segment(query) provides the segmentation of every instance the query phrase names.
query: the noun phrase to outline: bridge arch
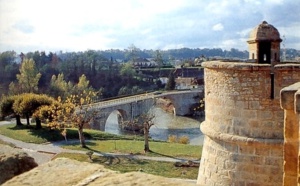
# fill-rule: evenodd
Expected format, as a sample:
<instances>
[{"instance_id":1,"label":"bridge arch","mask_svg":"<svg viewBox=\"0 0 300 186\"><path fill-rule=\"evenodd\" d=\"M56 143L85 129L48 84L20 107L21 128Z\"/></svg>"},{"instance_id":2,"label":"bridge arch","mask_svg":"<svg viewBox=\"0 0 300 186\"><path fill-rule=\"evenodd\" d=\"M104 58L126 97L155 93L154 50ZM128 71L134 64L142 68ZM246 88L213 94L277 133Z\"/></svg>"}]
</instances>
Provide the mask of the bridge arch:
<instances>
[{"instance_id":1,"label":"bridge arch","mask_svg":"<svg viewBox=\"0 0 300 186\"><path fill-rule=\"evenodd\" d=\"M116 130L116 128L120 128L124 120L125 122L128 118L128 114L125 110L121 109L116 109L107 114L107 117L103 119L104 121L104 131L107 131L112 132ZM114 123L111 123L112 122Z\"/></svg>"},{"instance_id":2,"label":"bridge arch","mask_svg":"<svg viewBox=\"0 0 300 186\"><path fill-rule=\"evenodd\" d=\"M154 106L156 98L163 97L170 100L174 107L173 113L180 116L189 115L190 111L191 105L199 101L199 96L203 90L196 91L178 91L166 92L159 95L149 94L143 94L135 96L126 97L122 98L95 103L91 110L96 110L100 112L90 123L91 128L104 131L105 129L106 122L109 116L114 110L118 110L124 120L132 119L138 116L143 113L147 112Z\"/></svg>"},{"instance_id":3,"label":"bridge arch","mask_svg":"<svg viewBox=\"0 0 300 186\"><path fill-rule=\"evenodd\" d=\"M170 113L174 113L172 114L176 115L175 101L170 97L164 96L160 97L158 97L156 101L156 105L154 106L159 107L165 110Z\"/></svg>"}]
</instances>

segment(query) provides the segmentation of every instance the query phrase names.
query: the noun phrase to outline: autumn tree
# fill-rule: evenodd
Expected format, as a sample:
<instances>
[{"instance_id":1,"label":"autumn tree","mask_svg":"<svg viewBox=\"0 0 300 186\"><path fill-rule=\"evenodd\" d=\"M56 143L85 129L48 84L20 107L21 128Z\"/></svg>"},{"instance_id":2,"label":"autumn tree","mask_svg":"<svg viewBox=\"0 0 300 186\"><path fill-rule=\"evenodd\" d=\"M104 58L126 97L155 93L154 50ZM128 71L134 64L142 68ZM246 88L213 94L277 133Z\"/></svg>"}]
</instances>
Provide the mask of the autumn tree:
<instances>
[{"instance_id":1,"label":"autumn tree","mask_svg":"<svg viewBox=\"0 0 300 186\"><path fill-rule=\"evenodd\" d=\"M13 104L13 108L14 112L18 114L18 115L25 116L27 121L27 125L30 125L30 121L29 120L32 116L36 110L40 109L38 108L44 105L51 105L54 101L54 99L46 95L42 95L30 93L26 93L24 94L18 95L17 98ZM40 118L39 117L35 117L36 123L36 128L39 129L42 127Z\"/></svg>"},{"instance_id":2,"label":"autumn tree","mask_svg":"<svg viewBox=\"0 0 300 186\"><path fill-rule=\"evenodd\" d=\"M96 95L96 93L91 91L87 92L84 91L83 94L82 94L78 96L74 96L74 95L70 97L66 100L66 103L72 105L72 103L75 107L75 108L74 112L71 112L71 109L69 113L66 109L65 113L65 117L66 115L73 126L74 127L78 129L79 138L81 145L81 147L85 148L86 146L85 139L83 133L83 128L89 125L89 124L94 118L98 112L97 110L92 109L92 106L93 100Z\"/></svg>"},{"instance_id":3,"label":"autumn tree","mask_svg":"<svg viewBox=\"0 0 300 186\"><path fill-rule=\"evenodd\" d=\"M74 87L77 93L73 95L67 97L65 101L60 98L50 106L41 108L40 112L35 114L41 116L48 117L49 122L48 125L52 128L57 128L65 130L65 128L71 126L78 129L79 139L82 147L86 147L85 139L83 133L83 128L89 125L89 124L98 112L98 111L93 109L92 106L93 101L97 95L97 92L92 89L89 85L89 81L86 78L84 74L80 78L78 83Z\"/></svg>"},{"instance_id":4,"label":"autumn tree","mask_svg":"<svg viewBox=\"0 0 300 186\"><path fill-rule=\"evenodd\" d=\"M10 91L17 90L21 92L15 92L17 93L33 93L38 91L38 83L41 77L41 75L38 71L33 60L34 59L24 59L19 70L21 74L17 74L17 77L18 83L15 84L15 83L10 84ZM19 89L16 89L16 87L19 87Z\"/></svg>"},{"instance_id":5,"label":"autumn tree","mask_svg":"<svg viewBox=\"0 0 300 186\"><path fill-rule=\"evenodd\" d=\"M70 113L73 113L75 109L75 105L71 103L63 103L60 97L59 97L50 105L44 105L42 106L37 110L33 113L33 117L38 118L46 123L49 128L61 130L61 133L64 137L67 142L67 132L66 128L72 127L69 117L70 117Z\"/></svg>"}]
</instances>

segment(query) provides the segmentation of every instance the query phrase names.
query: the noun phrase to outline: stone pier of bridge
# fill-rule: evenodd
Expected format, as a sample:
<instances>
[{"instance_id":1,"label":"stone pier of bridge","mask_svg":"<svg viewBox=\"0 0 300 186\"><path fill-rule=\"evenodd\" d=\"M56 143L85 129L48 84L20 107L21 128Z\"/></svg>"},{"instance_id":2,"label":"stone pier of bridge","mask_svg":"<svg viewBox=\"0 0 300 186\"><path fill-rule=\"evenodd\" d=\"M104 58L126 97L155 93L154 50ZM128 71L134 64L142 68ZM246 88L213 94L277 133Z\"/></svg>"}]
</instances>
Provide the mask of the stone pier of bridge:
<instances>
[{"instance_id":1,"label":"stone pier of bridge","mask_svg":"<svg viewBox=\"0 0 300 186\"><path fill-rule=\"evenodd\" d=\"M192 105L199 102L203 97L203 91L199 89L200 90L188 91L180 91L168 92L156 95L152 94L153 93L147 94L143 94L135 96L132 96L95 103L93 107L89 110L98 112L96 116L90 123L90 128L104 131L106 122L110 114L114 111L118 111L123 121L127 121L134 118L139 116L144 113L147 113L150 109L154 107L156 103L156 99L167 99L171 101L174 107L174 114L181 116L190 115Z\"/></svg>"}]
</instances>

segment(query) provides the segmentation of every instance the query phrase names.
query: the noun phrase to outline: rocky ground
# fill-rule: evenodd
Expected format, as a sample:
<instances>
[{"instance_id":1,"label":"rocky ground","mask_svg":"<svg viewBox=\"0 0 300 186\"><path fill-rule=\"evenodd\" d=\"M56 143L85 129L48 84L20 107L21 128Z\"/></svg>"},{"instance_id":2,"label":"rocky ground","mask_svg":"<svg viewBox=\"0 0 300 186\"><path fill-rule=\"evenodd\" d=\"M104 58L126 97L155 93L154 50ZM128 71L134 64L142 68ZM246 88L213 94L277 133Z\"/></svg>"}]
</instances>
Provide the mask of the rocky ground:
<instances>
[{"instance_id":1,"label":"rocky ground","mask_svg":"<svg viewBox=\"0 0 300 186\"><path fill-rule=\"evenodd\" d=\"M132 172L123 174L104 168L102 165L76 161L65 158L60 158L38 165L35 162L33 158L28 155L23 150L14 148L4 145L0 145L0 167L1 175L0 184L3 183L3 186L13 186L28 185L37 186L41 185L45 186L49 185L62 185L66 186L70 185L75 186L81 186L86 185L95 186L123 185L121 186L132 185L138 186L147 185L157 186L160 185L172 185L176 186L183 185L195 185L194 180L187 180L167 178L152 175L140 172Z\"/></svg>"},{"instance_id":2,"label":"rocky ground","mask_svg":"<svg viewBox=\"0 0 300 186\"><path fill-rule=\"evenodd\" d=\"M196 184L185 180L181 180L161 177L147 174L139 172L132 172L123 174L113 171L104 168L102 165L76 161L64 158L59 158L39 166L12 179L4 183L3 186L13 186L28 185L32 185L36 186L41 185L45 186L49 185L62 185L66 186L70 185L75 186L81 186L85 185L92 186L114 186L116 185L129 186L133 185L138 186L151 185L153 186L170 185L178 186L185 185L183 186L194 185Z\"/></svg>"}]
</instances>

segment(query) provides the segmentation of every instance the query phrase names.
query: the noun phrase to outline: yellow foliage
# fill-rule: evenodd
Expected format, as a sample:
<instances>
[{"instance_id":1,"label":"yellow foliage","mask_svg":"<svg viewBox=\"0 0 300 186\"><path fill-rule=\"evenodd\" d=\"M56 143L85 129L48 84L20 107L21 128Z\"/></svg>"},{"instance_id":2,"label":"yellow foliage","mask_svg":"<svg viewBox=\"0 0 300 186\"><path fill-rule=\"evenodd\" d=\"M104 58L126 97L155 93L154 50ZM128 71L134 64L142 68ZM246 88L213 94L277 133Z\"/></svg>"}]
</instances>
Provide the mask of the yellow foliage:
<instances>
[{"instance_id":1,"label":"yellow foliage","mask_svg":"<svg viewBox=\"0 0 300 186\"><path fill-rule=\"evenodd\" d=\"M178 142L182 144L189 144L190 141L188 136L181 136L180 138L179 136Z\"/></svg>"},{"instance_id":2,"label":"yellow foliage","mask_svg":"<svg viewBox=\"0 0 300 186\"><path fill-rule=\"evenodd\" d=\"M190 141L188 136L182 136L178 138L177 137L176 135L169 135L168 138L168 142L173 143L190 144L189 143Z\"/></svg>"},{"instance_id":3,"label":"yellow foliage","mask_svg":"<svg viewBox=\"0 0 300 186\"><path fill-rule=\"evenodd\" d=\"M175 135L169 135L168 138L168 142L173 143L177 143L177 136Z\"/></svg>"}]
</instances>

